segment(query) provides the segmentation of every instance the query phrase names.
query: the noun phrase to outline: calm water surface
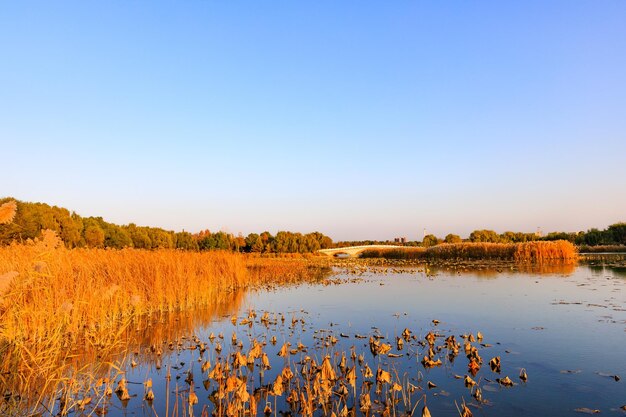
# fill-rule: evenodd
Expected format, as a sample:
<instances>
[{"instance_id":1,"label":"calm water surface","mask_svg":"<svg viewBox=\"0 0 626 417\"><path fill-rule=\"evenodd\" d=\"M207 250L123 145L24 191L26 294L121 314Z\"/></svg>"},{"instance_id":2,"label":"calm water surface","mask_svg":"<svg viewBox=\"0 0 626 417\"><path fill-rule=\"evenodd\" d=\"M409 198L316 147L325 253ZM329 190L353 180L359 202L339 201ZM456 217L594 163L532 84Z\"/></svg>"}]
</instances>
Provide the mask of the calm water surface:
<instances>
[{"instance_id":1,"label":"calm water surface","mask_svg":"<svg viewBox=\"0 0 626 417\"><path fill-rule=\"evenodd\" d=\"M467 402L475 416L558 416L581 415L576 409L600 410L603 415L626 415L620 408L626 404L626 379L616 380L615 376L626 377L626 274L623 270L600 267L580 266L576 268L556 268L547 274L481 270L443 271L418 269L398 271L371 270L361 274L339 274L336 278L344 283L328 285L306 285L256 292L245 296L237 313L239 323L253 308L258 315L253 326L232 324L230 314L195 327L194 333L201 341L208 342L210 333L225 335L223 340L215 339L201 358L198 350L170 349L164 344L160 370L154 360L138 357L139 366L126 369L131 393L137 395L124 407L114 395L110 402L107 415L166 415L165 399L167 370L171 372L170 392L190 390L185 380L190 369L194 375L193 384L200 403L193 407L194 415L200 415L203 406L213 407L207 396L217 387L214 382L205 387L206 374L199 367L208 358L212 363L237 349L230 344L233 332L242 341L246 353L251 338L267 342L276 335L277 345L268 344L264 348L272 362L272 368L261 377L257 371L249 377L248 386L257 388L273 381L287 362L292 366L307 355L320 362L327 353L337 361L340 352L363 354L373 372L378 367L397 371L399 376L420 388L413 394L413 403L424 397L433 417L458 415L455 403ZM443 366L425 370L420 361L425 349L412 342L397 352L395 340L406 327L421 341L430 330L446 336L453 334L462 343L461 335L481 331L486 347L478 345L484 364L475 379L483 389L484 404L476 403L458 375L466 375L468 362L462 348L455 361L444 360ZM393 347L392 352L404 354L400 359L370 354L368 339L372 334L382 335ZM295 347L299 342L309 347L307 352L294 354L288 361L275 355L287 340ZM141 400L143 393L142 381L152 377L156 397L152 407ZM501 356L502 370L499 375L491 371L486 363L494 356ZM265 328L258 320L266 310L278 322ZM288 411L288 405L269 397L274 413ZM501 387L494 380L508 375L517 385L509 388ZM525 384L518 378L521 367L527 370L528 380ZM329 334L339 339L335 345L326 343ZM213 348L219 342L224 350L219 355ZM426 381L432 381L438 387L428 390ZM176 396L170 396L170 416ZM258 414L262 414L265 401L261 399ZM421 412L421 402L416 413Z\"/></svg>"}]
</instances>

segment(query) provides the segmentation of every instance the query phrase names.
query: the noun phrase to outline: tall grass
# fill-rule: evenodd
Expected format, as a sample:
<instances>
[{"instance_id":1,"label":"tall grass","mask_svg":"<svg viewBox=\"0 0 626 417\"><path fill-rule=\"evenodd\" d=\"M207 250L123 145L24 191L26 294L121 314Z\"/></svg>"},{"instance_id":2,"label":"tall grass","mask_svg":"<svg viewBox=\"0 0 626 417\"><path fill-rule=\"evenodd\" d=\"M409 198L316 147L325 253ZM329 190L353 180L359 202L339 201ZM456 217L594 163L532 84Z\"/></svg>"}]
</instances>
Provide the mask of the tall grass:
<instances>
[{"instance_id":1,"label":"tall grass","mask_svg":"<svg viewBox=\"0 0 626 417\"><path fill-rule=\"evenodd\" d=\"M128 348L130 339L152 337L153 344L162 338L140 323L173 318L180 324L180 316L169 314L184 312L215 311L216 306L238 308L241 304L241 289L257 285L295 282L309 277L318 271L305 258L268 260L250 258L231 252L192 252L172 250L149 251L145 250L64 249L51 232L38 241L27 245L14 245L0 248L0 384L4 389L5 399L43 396L45 392L49 398L70 380L77 381L77 371L87 380L100 370L95 369L93 363L103 364L102 360L77 364L75 358L93 355L104 358Z\"/></svg>"},{"instance_id":2,"label":"tall grass","mask_svg":"<svg viewBox=\"0 0 626 417\"><path fill-rule=\"evenodd\" d=\"M414 248L383 250L370 250L363 252L362 257L366 258L379 257L387 259L444 260L494 260L524 262L542 262L554 260L574 260L578 256L575 246L569 242L561 240L562 241L539 241L507 244L501 243L479 243L467 242L450 244L446 243L427 248Z\"/></svg>"},{"instance_id":3,"label":"tall grass","mask_svg":"<svg viewBox=\"0 0 626 417\"><path fill-rule=\"evenodd\" d=\"M539 263L556 260L574 260L578 258L578 253L576 248L571 242L563 240L558 240L556 241L534 241L516 244L515 247L514 260L518 262L535 262Z\"/></svg>"},{"instance_id":4,"label":"tall grass","mask_svg":"<svg viewBox=\"0 0 626 417\"><path fill-rule=\"evenodd\" d=\"M0 271L10 273L13 277L4 292L0 315L0 340L11 342L38 342L63 335L69 343L83 337L92 342L98 342L101 334L110 334L110 328L119 327L119 321L129 316L168 311L179 311L214 303L220 294L248 284L249 278L243 257L232 253L220 252L197 253L169 250L155 252L129 249L117 251L92 249L67 250L59 249L43 251L36 245L15 245L0 249Z\"/></svg>"}]
</instances>

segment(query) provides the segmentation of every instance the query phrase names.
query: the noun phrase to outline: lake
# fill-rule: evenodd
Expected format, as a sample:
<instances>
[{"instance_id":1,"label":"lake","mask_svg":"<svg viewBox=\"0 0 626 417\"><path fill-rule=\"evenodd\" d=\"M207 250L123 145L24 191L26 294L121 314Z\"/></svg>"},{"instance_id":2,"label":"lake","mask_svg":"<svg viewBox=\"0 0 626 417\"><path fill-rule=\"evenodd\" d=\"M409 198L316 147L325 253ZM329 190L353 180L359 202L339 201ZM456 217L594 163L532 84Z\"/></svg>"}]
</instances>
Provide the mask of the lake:
<instances>
[{"instance_id":1,"label":"lake","mask_svg":"<svg viewBox=\"0 0 626 417\"><path fill-rule=\"evenodd\" d=\"M626 273L623 269L591 265L555 266L524 271L507 267L365 267L348 264L327 281L234 294L224 306L143 328L141 343L129 357L124 367L130 399L122 402L118 394L98 401L96 394L83 413L96 412L110 416L151 415L165 416L209 413L243 415L241 410L227 407L241 398L241 383L250 394L256 389L257 415L301 415L306 394L324 392L324 379L311 377L327 358L336 375L329 387L329 401L323 407L315 397L313 415L371 414L376 415L420 414L425 403L433 416L456 416L464 403L475 416L568 416L601 411L602 415L625 415L626 390L622 376L626 377ZM250 367L234 365L236 351L250 358L251 340L257 340L272 366L265 370L259 355ZM472 375L464 343L469 342L482 362L479 370ZM223 368L228 361L230 368L221 384L207 376L220 362ZM284 395L272 395L276 378L287 367L295 375L283 378ZM154 401L144 401L144 381L151 379ZM441 365L426 366L421 362L430 351L430 360L441 360ZM500 373L490 369L489 360L500 357ZM373 349L389 344L390 352L373 355ZM291 391L301 394L294 403L285 402ZM362 409L362 394L369 394L370 407ZM198 403L188 407L189 395L197 397ZM475 400L476 388L481 388L482 400ZM350 371L354 367L356 381L352 387ZM528 376L526 382L519 378L522 368ZM363 375L366 366L374 372L372 376ZM467 388L465 376L477 384ZM109 384L115 389L121 375ZM513 386L504 386L506 377L512 381ZM389 381L381 374L376 372L389 372ZM226 387L226 377L231 375L230 387ZM277 356L282 347L287 356ZM457 354L449 347L456 342ZM398 338L404 340L399 351Z\"/></svg>"}]
</instances>

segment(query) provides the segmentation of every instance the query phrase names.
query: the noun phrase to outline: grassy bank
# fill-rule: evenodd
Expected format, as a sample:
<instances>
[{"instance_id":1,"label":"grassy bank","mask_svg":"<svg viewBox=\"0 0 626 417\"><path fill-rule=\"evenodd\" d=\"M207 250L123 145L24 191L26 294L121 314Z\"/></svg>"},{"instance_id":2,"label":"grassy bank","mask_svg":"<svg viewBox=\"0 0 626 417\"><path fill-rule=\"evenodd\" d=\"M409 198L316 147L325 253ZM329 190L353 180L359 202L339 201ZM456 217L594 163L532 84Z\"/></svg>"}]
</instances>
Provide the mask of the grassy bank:
<instances>
[{"instance_id":1,"label":"grassy bank","mask_svg":"<svg viewBox=\"0 0 626 417\"><path fill-rule=\"evenodd\" d=\"M402 248L387 250L368 250L362 253L361 257L368 258L431 260L500 260L522 262L542 262L554 260L576 260L578 256L575 246L568 241L538 241L512 244L490 243L468 243L442 244L427 248Z\"/></svg>"}]
</instances>

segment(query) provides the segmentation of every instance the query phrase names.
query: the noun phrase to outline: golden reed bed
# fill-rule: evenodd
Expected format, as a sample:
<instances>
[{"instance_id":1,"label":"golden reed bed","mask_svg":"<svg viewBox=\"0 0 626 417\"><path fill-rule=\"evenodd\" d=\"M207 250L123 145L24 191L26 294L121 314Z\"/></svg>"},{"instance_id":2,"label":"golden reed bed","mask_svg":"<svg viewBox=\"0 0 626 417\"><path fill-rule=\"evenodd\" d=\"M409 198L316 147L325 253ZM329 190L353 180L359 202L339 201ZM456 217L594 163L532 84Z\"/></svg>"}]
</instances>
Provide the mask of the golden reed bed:
<instances>
[{"instance_id":1,"label":"golden reed bed","mask_svg":"<svg viewBox=\"0 0 626 417\"><path fill-rule=\"evenodd\" d=\"M537 263L551 261L572 261L578 259L578 253L575 246L567 241L561 240L557 241L537 241L521 243L490 243L468 242L450 244L446 243L427 248L419 247L412 248L410 247L386 250L370 250L363 253L363 257L370 258L375 258L428 260L493 260Z\"/></svg>"},{"instance_id":2,"label":"golden reed bed","mask_svg":"<svg viewBox=\"0 0 626 417\"><path fill-rule=\"evenodd\" d=\"M41 239L26 245L14 245L0 248L0 385L17 395L13 397L46 395L67 384L67 374L84 374L86 378L101 371L92 363L84 371L73 365L74 357L92 354L104 358L128 349L129 329L135 329L140 321L151 320L169 313L209 311L219 306L238 308L241 304L241 290L254 286L287 284L317 277L321 268L312 266L308 259L272 259L254 258L231 252L190 252L175 250L152 251L131 249L115 250L91 249L64 249L54 233L45 233ZM99 361L105 367L111 364Z\"/></svg>"}]
</instances>

